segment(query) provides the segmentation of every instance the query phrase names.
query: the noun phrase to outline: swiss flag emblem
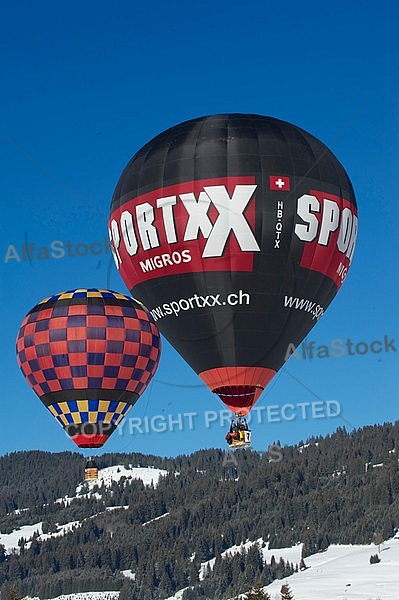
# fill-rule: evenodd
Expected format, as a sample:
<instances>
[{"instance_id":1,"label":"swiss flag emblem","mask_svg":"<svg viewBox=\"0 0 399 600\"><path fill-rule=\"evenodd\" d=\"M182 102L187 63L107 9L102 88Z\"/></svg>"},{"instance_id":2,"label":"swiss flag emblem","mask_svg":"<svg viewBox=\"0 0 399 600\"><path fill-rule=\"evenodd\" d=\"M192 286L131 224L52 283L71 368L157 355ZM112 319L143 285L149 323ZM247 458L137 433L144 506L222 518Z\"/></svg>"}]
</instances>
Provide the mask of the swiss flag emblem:
<instances>
[{"instance_id":1,"label":"swiss flag emblem","mask_svg":"<svg viewBox=\"0 0 399 600\"><path fill-rule=\"evenodd\" d=\"M269 176L269 182L270 188L271 190L290 191L290 178L287 176L271 175L273 176Z\"/></svg>"}]
</instances>

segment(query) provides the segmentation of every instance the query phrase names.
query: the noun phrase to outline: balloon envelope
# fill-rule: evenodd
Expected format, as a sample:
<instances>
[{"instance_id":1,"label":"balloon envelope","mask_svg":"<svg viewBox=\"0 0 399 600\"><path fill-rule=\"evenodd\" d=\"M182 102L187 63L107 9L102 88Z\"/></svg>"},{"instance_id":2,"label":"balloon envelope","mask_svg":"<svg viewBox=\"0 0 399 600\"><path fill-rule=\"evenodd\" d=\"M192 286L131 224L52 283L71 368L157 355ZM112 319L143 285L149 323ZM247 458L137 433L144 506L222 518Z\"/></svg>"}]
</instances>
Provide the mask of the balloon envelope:
<instances>
[{"instance_id":1,"label":"balloon envelope","mask_svg":"<svg viewBox=\"0 0 399 600\"><path fill-rule=\"evenodd\" d=\"M346 275L353 256L357 231L357 207L351 183L343 167L326 146L304 130L278 119L256 115L229 114L204 117L185 122L162 133L139 150L123 171L113 196L109 226L116 265L129 290L148 307L163 334L205 382L233 412L246 414L267 384L314 325L334 298Z\"/></svg>"},{"instance_id":2,"label":"balloon envelope","mask_svg":"<svg viewBox=\"0 0 399 600\"><path fill-rule=\"evenodd\" d=\"M154 320L140 303L120 293L92 288L74 290L57 294L41 301L29 312L23 321L17 339L17 360L29 384L54 417L78 446L92 448L101 447L147 387L157 368L160 355L160 336Z\"/></svg>"}]
</instances>

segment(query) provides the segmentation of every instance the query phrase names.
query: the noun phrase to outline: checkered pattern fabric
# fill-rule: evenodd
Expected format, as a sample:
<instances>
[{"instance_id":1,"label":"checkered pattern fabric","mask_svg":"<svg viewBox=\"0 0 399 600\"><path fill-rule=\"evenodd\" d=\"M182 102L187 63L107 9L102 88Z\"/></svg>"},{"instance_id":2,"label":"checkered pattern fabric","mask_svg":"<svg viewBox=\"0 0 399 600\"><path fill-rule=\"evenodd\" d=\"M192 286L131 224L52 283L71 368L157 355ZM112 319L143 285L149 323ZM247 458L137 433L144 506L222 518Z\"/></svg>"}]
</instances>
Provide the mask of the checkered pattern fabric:
<instances>
[{"instance_id":1,"label":"checkered pattern fabric","mask_svg":"<svg viewBox=\"0 0 399 600\"><path fill-rule=\"evenodd\" d=\"M103 422L117 424L147 387L158 365L160 353L160 336L152 317L140 303L120 293L98 289L79 289L62 293L46 298L36 305L23 320L17 339L17 358L22 371L30 385L62 426L71 424Z\"/></svg>"},{"instance_id":2,"label":"checkered pattern fabric","mask_svg":"<svg viewBox=\"0 0 399 600\"><path fill-rule=\"evenodd\" d=\"M96 423L100 422L104 423L117 425L131 408L131 404L120 401L98 400L76 400L78 401L61 402L52 404L48 407L51 413L62 426L65 427L73 424L77 425L85 423Z\"/></svg>"}]
</instances>

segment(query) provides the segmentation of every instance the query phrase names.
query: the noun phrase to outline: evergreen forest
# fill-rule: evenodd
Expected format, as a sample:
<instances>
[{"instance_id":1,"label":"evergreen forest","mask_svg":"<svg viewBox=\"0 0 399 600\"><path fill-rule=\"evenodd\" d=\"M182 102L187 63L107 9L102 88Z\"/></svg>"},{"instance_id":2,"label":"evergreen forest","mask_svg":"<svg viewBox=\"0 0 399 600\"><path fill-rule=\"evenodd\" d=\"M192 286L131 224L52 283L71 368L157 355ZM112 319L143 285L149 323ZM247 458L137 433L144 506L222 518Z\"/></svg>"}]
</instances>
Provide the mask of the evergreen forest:
<instances>
[{"instance_id":1,"label":"evergreen forest","mask_svg":"<svg viewBox=\"0 0 399 600\"><path fill-rule=\"evenodd\" d=\"M113 465L153 467L165 470L157 485L145 486L141 480L121 479L108 487L96 485L90 494L86 483L78 496L75 489L81 483L85 460L80 453L16 452L0 457L0 532L7 534L23 526L41 524L28 540L21 535L16 550L9 552L0 544L0 589L2 599L12 594L51 598L72 592L120 590L119 600L164 600L185 587L183 600L208 599L223 600L287 576L302 567L308 555L324 550L331 544L366 544L392 537L399 527L399 422L365 427L349 432L340 427L334 434L310 439L293 446L283 446L277 456L247 449L236 451L233 460L226 460L226 451L210 449L171 458L138 454L104 454L98 458L99 469ZM266 544L276 549L302 543L302 566L273 558L270 563L263 563L261 551ZM252 541L236 553L223 553L228 549ZM60 526L68 523L71 531L59 535Z\"/></svg>"}]
</instances>

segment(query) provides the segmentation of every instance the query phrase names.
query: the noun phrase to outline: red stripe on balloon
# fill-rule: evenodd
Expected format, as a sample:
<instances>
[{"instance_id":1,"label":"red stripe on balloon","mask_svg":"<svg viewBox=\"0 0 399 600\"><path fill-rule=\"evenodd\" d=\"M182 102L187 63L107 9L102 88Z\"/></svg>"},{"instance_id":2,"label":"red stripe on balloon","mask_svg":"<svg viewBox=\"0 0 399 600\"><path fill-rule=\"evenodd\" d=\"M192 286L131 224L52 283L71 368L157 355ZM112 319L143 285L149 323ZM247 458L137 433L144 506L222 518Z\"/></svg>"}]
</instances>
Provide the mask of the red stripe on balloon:
<instances>
[{"instance_id":1,"label":"red stripe on balloon","mask_svg":"<svg viewBox=\"0 0 399 600\"><path fill-rule=\"evenodd\" d=\"M217 393L226 406L235 413L247 414L259 398L263 390L275 375L276 371L272 369L260 367L234 366L230 367L220 367L204 371L198 374L202 380L212 392Z\"/></svg>"},{"instance_id":2,"label":"red stripe on balloon","mask_svg":"<svg viewBox=\"0 0 399 600\"><path fill-rule=\"evenodd\" d=\"M78 435L71 436L71 438L79 448L98 448L102 447L104 443L108 440L109 434L78 434Z\"/></svg>"}]
</instances>

